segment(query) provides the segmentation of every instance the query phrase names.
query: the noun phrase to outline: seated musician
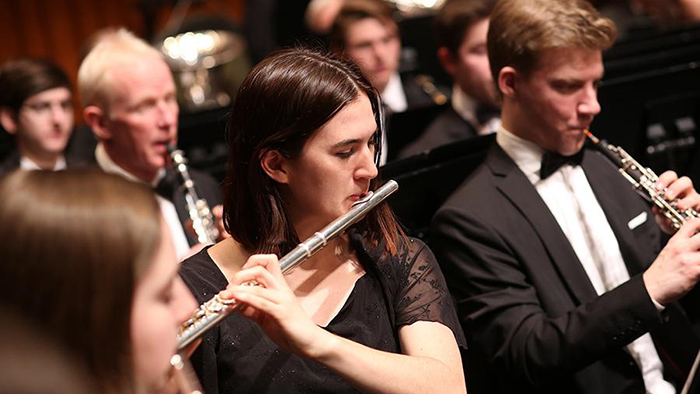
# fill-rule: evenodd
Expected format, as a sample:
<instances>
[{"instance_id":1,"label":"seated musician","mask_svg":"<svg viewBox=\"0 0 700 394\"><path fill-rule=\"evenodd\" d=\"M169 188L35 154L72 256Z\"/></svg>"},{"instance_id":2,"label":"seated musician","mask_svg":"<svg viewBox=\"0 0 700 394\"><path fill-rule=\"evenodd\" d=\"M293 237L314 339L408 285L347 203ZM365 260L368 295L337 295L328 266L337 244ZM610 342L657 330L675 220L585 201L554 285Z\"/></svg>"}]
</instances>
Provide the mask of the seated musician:
<instances>
[{"instance_id":1,"label":"seated musician","mask_svg":"<svg viewBox=\"0 0 700 394\"><path fill-rule=\"evenodd\" d=\"M393 9L387 2L380 0L346 0L334 20L330 37L330 47L338 55L347 56L361 68L363 74L381 94L382 100L388 110L394 113L437 104L443 104L447 97L433 85L431 77L408 74L399 74L401 43L398 26L393 17ZM430 83L430 88L425 84Z\"/></svg>"},{"instance_id":2,"label":"seated musician","mask_svg":"<svg viewBox=\"0 0 700 394\"><path fill-rule=\"evenodd\" d=\"M585 132L600 110L596 88L603 75L602 50L611 47L616 35L615 25L584 0L500 0L492 13L488 35L488 53L493 75L502 96L502 126L484 163L445 203L434 218L432 243L458 306L460 319L471 346L467 365L480 370L469 383L469 393L678 393L698 350L698 340L689 329L688 319L676 302L688 294L700 278L700 219L689 219L660 252L659 221L663 230L670 231L666 218L657 211L656 215L601 153L584 148ZM666 171L655 185L670 200L678 199L678 209L700 208L700 198L689 179Z\"/></svg>"},{"instance_id":3,"label":"seated musician","mask_svg":"<svg viewBox=\"0 0 700 394\"><path fill-rule=\"evenodd\" d=\"M401 150L397 157L407 157L449 143L495 132L500 124L500 100L490 70L486 46L486 41L489 24L489 17L496 0L478 0L472 1L450 0L443 5L435 19L435 29L439 44L438 57L444 69L454 80L450 105L430 123L420 137Z\"/></svg>"},{"instance_id":4,"label":"seated musician","mask_svg":"<svg viewBox=\"0 0 700 394\"><path fill-rule=\"evenodd\" d=\"M190 248L197 248L198 240L190 231L186 231L186 225L190 217L183 188L175 173L169 165L170 159L167 149L168 145L175 146L177 142L179 108L176 99L176 89L172 74L160 52L124 29L106 32L101 35L81 64L78 76L78 88L84 105L83 116L99 141L95 153L96 162L104 171L117 174L131 180L151 185L157 194L163 215L169 226L179 259L193 252ZM192 170L190 174L198 195L213 206L221 202L220 190L215 180L207 174Z\"/></svg>"},{"instance_id":5,"label":"seated musician","mask_svg":"<svg viewBox=\"0 0 700 394\"><path fill-rule=\"evenodd\" d=\"M83 164L79 159L64 154L73 130L74 116L70 81L64 71L56 65L46 60L29 58L23 58L6 62L0 68L0 122L5 130L14 136L17 148L0 163L0 177L19 168L29 170L43 169L48 170L62 170L68 167L75 167Z\"/></svg>"},{"instance_id":6,"label":"seated musician","mask_svg":"<svg viewBox=\"0 0 700 394\"><path fill-rule=\"evenodd\" d=\"M39 171L18 171L0 180L0 232L2 260L0 267L0 304L33 324L62 347L95 382L92 393L156 393L165 387L169 376L170 360L176 349L176 330L197 305L177 274L178 265L168 228L162 218L155 198L149 188L94 169L80 169L57 172Z\"/></svg>"},{"instance_id":7,"label":"seated musician","mask_svg":"<svg viewBox=\"0 0 700 394\"><path fill-rule=\"evenodd\" d=\"M352 229L330 241L325 248L283 276L276 259L292 250L296 245L348 211L354 203L378 186L376 163L380 153L376 143L381 138L380 97L355 66L307 49L292 49L276 53L256 66L243 82L230 117L228 178L225 184L224 219L232 238L217 244L182 262L181 276L201 303L226 288L222 296L243 303L242 314L235 314L207 333L192 360L207 393L243 392L268 393L302 392L463 393L465 389L459 346L465 346L444 279L430 250L421 241L403 236L387 204L379 205ZM262 286L242 286L253 279Z\"/></svg>"}]
</instances>

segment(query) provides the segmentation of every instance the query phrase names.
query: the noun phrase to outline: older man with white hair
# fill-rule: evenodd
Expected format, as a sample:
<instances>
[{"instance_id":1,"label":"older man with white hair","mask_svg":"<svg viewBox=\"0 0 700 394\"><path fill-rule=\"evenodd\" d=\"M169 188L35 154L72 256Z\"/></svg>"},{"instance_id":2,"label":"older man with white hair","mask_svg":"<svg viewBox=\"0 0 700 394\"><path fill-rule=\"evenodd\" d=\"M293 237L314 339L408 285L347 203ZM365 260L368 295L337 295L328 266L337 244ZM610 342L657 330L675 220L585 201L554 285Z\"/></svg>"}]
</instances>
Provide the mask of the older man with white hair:
<instances>
[{"instance_id":1,"label":"older man with white hair","mask_svg":"<svg viewBox=\"0 0 700 394\"><path fill-rule=\"evenodd\" d=\"M179 108L176 99L176 90L171 71L158 51L125 29L103 34L81 64L78 77L78 88L84 107L84 118L99 140L95 153L96 160L100 167L108 172L116 173L132 180L152 185L159 194L159 201L163 215L170 228L179 257L184 257L197 244L196 237L184 229L189 217L183 189L177 182L176 175L170 168L170 157L167 147L176 145ZM210 205L221 203L220 188L212 177L206 174L190 170L198 195L207 200Z\"/></svg>"}]
</instances>

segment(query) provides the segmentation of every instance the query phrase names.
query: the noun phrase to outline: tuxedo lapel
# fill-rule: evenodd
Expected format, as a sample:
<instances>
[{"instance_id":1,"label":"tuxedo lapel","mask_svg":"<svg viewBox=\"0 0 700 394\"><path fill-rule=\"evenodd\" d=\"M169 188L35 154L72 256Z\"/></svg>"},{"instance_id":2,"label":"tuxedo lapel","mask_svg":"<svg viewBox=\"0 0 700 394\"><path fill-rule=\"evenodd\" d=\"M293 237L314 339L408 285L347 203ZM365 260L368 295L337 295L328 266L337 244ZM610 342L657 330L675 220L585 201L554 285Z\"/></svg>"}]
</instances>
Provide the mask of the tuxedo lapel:
<instances>
[{"instance_id":1,"label":"tuxedo lapel","mask_svg":"<svg viewBox=\"0 0 700 394\"><path fill-rule=\"evenodd\" d=\"M593 299L598 296L569 242L556 220L529 180L501 148L495 145L486 162L493 174L496 187L513 205L518 212L527 220L547 251L553 264L559 272L570 292L580 304Z\"/></svg>"},{"instance_id":2,"label":"tuxedo lapel","mask_svg":"<svg viewBox=\"0 0 700 394\"><path fill-rule=\"evenodd\" d=\"M593 191L617 239L621 253L631 276L641 273L645 268L645 258L639 248L648 246L635 239L633 234L628 227L628 221L642 212L646 212L644 204L639 197L633 195L632 185L622 181L622 175L618 174L612 164L608 162L596 152L588 150L584 155L582 166ZM639 198L639 204L630 204ZM650 213L646 220L653 220Z\"/></svg>"}]
</instances>

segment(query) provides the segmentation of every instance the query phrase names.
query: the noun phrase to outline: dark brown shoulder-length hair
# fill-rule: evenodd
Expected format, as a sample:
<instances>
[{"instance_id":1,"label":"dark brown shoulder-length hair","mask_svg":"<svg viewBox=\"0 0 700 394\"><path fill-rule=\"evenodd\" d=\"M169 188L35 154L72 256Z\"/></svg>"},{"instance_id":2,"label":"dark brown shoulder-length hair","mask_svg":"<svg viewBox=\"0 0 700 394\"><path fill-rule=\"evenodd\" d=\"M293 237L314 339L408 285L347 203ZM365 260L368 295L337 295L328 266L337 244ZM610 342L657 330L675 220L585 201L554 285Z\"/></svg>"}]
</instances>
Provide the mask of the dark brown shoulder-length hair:
<instances>
[{"instance_id":1,"label":"dark brown shoulder-length hair","mask_svg":"<svg viewBox=\"0 0 700 394\"><path fill-rule=\"evenodd\" d=\"M308 139L347 105L358 99L363 94L369 98L378 127L374 137L376 143L375 164L378 164L384 127L379 94L363 76L355 65L337 58L330 54L310 49L296 48L279 51L259 63L244 80L238 92L230 118L228 134L229 150L228 174L224 186L224 224L232 237L252 253L272 253L282 256L299 243L277 183L267 175L261 167L260 160L266 151L275 150L288 159L297 158ZM372 246L379 246L385 240L385 250L393 255L403 234L387 204L382 204L370 213L355 227L365 233ZM371 191L379 185L376 177L370 184Z\"/></svg>"},{"instance_id":2,"label":"dark brown shoulder-length hair","mask_svg":"<svg viewBox=\"0 0 700 394\"><path fill-rule=\"evenodd\" d=\"M130 392L138 389L134 376L131 346L130 324L133 294L139 279L149 267L160 243L160 211L152 192L146 187L97 170L84 169L61 172L37 171L18 171L4 178L0 183L0 243L0 303L33 322L65 347L96 381L101 392Z\"/></svg>"}]
</instances>

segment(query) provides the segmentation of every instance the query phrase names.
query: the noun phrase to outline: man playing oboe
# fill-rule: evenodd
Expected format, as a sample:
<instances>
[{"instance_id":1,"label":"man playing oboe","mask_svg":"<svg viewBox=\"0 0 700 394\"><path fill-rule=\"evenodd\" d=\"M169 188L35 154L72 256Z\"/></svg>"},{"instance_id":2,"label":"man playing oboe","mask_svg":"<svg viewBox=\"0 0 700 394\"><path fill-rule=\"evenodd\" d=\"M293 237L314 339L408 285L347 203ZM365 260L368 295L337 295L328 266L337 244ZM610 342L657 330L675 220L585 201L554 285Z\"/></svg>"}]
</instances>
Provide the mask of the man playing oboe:
<instances>
[{"instance_id":1,"label":"man playing oboe","mask_svg":"<svg viewBox=\"0 0 700 394\"><path fill-rule=\"evenodd\" d=\"M697 339L689 332L687 316L676 302L692 290L700 277L700 237L693 236L700 230L700 220L689 220L659 253L659 227L654 222L653 215L664 230L670 230L662 215L654 214L606 159L596 152L583 149L585 131L600 110L596 87L603 74L601 51L612 46L617 28L583 0L500 0L493 12L488 37L488 51L492 72L502 97L502 126L484 164L439 210L434 220L433 245L458 306L473 358L466 363L479 372L467 374L470 393L672 393L679 391L697 350ZM668 172L659 177L658 188L668 187L666 198L678 199L679 208L700 207L700 197L689 180Z\"/></svg>"}]
</instances>

